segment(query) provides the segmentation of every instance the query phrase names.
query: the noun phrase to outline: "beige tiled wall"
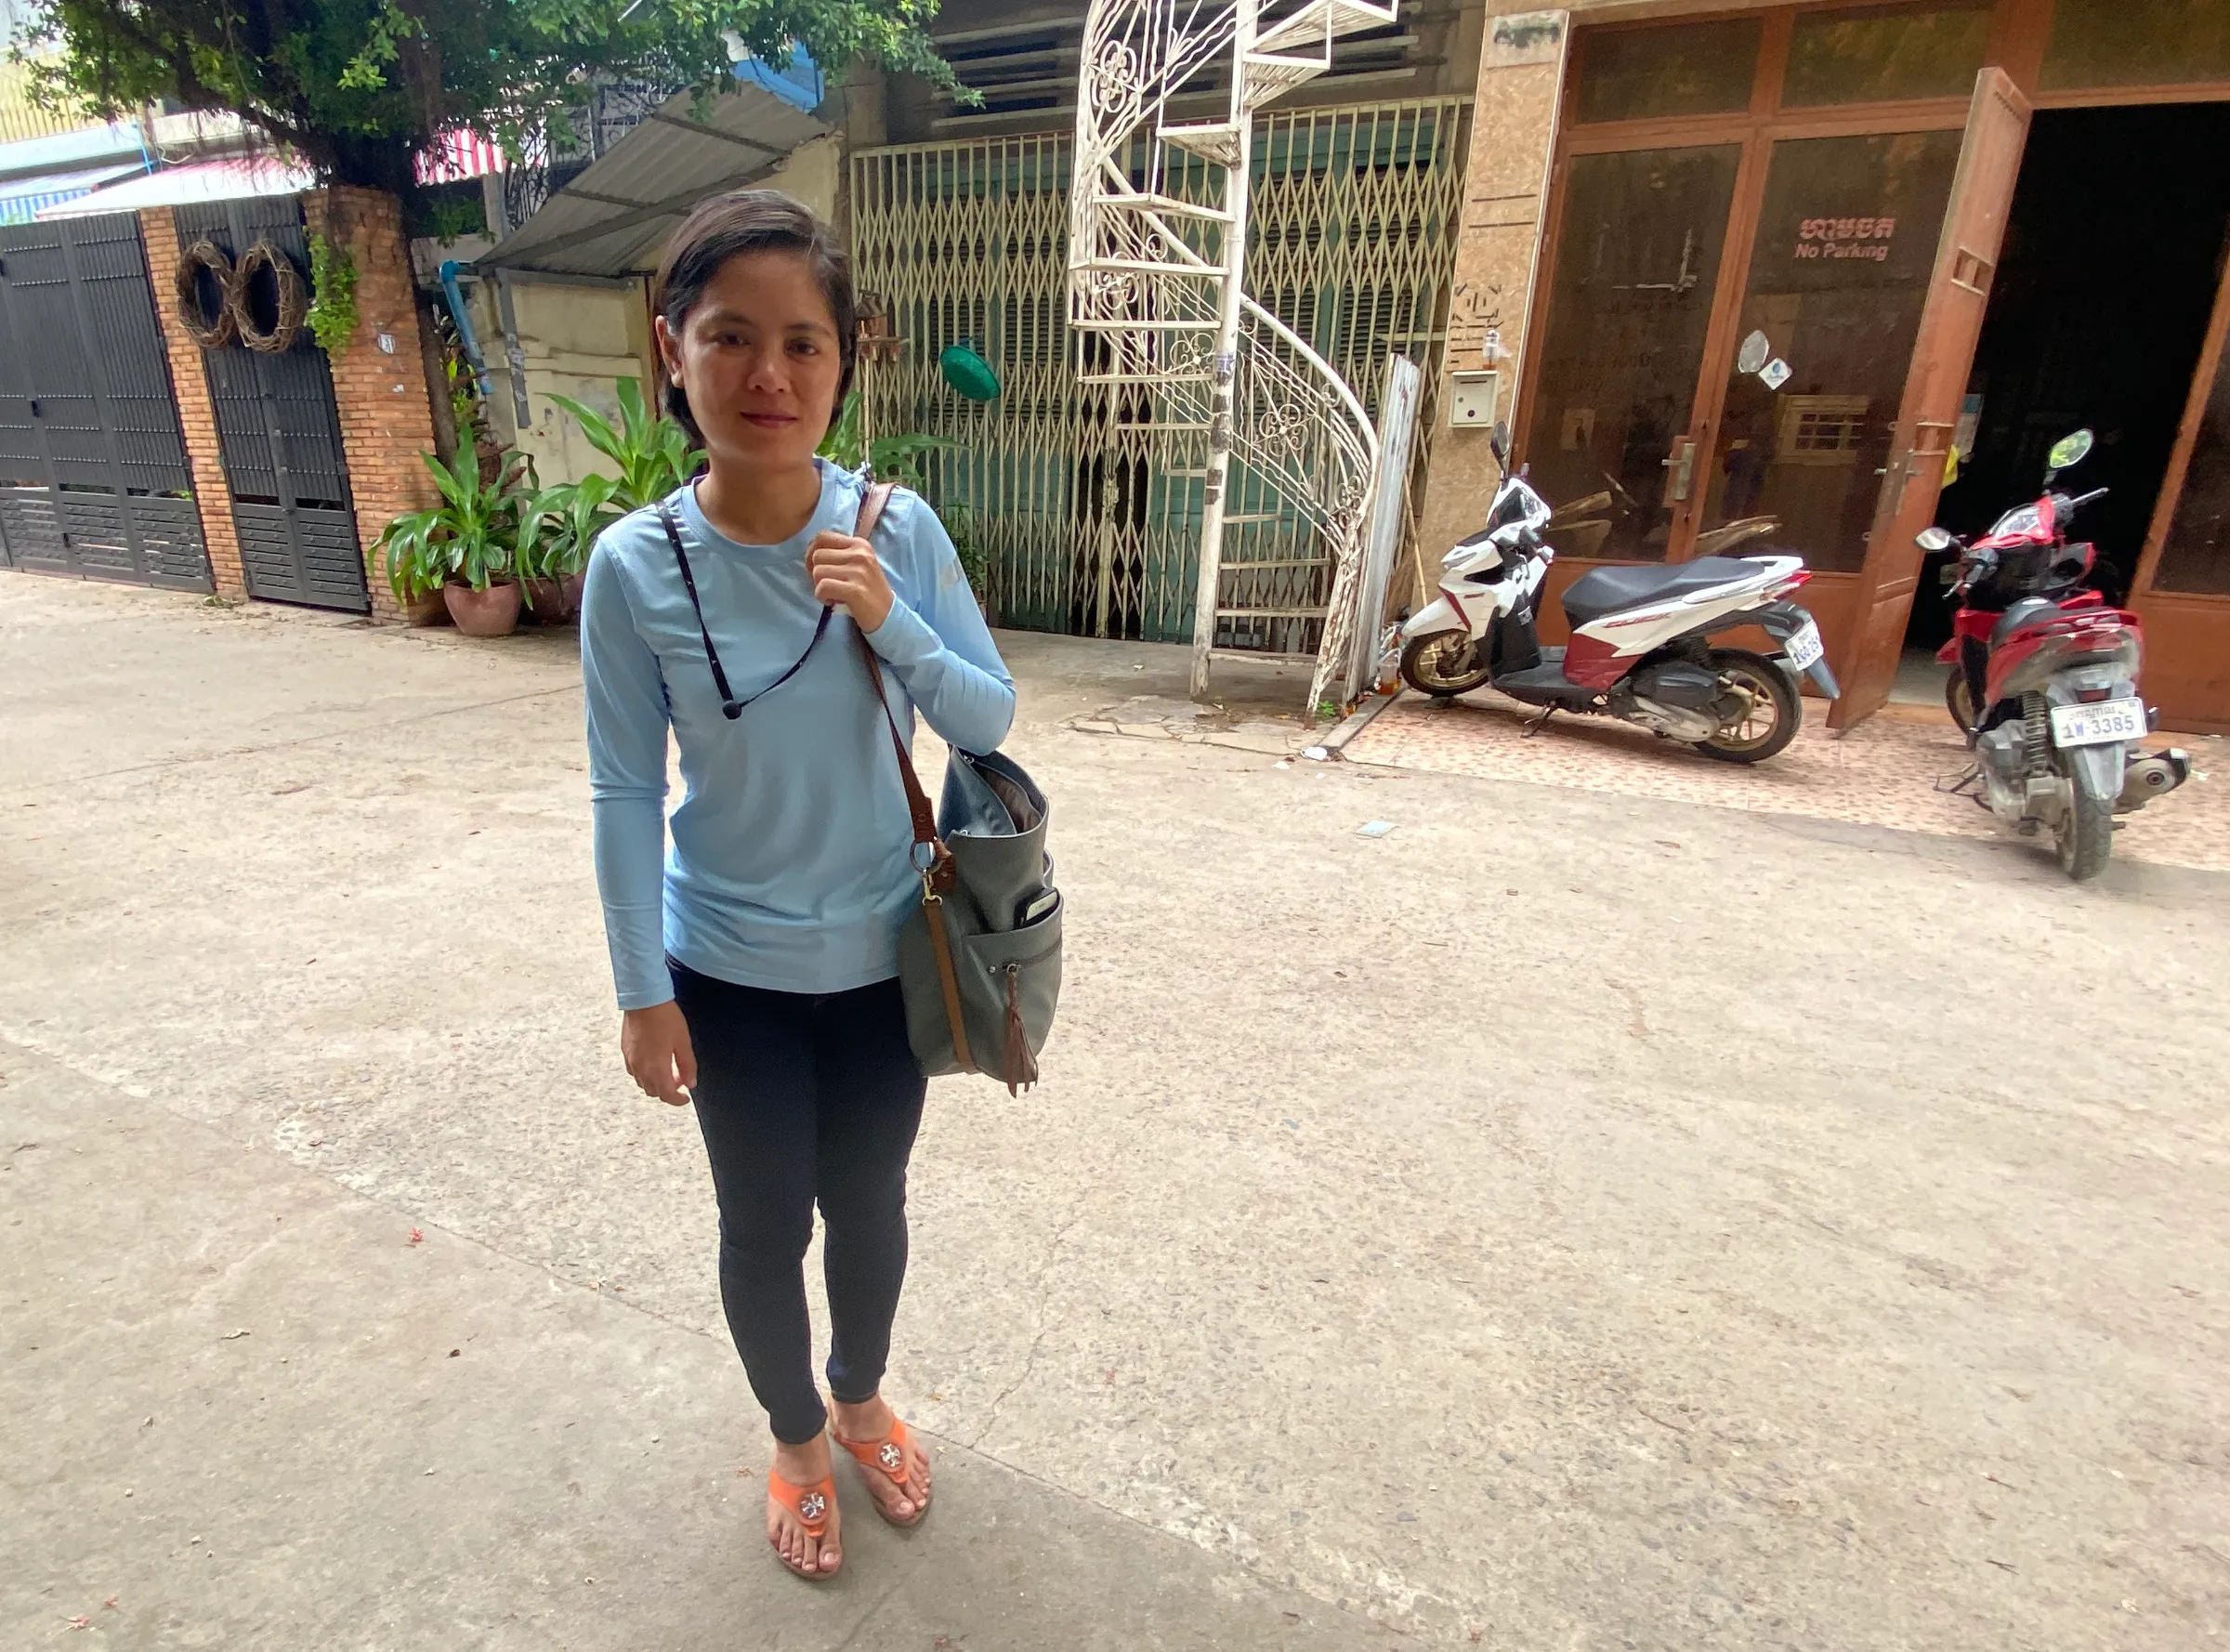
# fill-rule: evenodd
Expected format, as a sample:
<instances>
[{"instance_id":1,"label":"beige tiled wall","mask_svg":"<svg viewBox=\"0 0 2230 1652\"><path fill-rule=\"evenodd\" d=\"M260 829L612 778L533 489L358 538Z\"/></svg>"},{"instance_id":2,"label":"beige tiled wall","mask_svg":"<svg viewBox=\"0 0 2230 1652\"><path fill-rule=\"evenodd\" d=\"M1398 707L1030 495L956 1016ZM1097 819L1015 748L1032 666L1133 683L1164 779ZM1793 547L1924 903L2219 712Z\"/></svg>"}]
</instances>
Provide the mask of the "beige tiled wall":
<instances>
[{"instance_id":1,"label":"beige tiled wall","mask_svg":"<svg viewBox=\"0 0 2230 1652\"><path fill-rule=\"evenodd\" d=\"M1557 10L1505 13L1489 17L1480 58L1444 372L1496 371L1496 419L1508 420L1515 403L1528 311L1536 271L1562 76L1568 50L1571 16ZM1499 473L1491 455L1487 427L1445 428L1436 434L1421 524L1420 551L1429 570L1446 545L1478 527ZM1440 407L1452 405L1445 387Z\"/></svg>"}]
</instances>

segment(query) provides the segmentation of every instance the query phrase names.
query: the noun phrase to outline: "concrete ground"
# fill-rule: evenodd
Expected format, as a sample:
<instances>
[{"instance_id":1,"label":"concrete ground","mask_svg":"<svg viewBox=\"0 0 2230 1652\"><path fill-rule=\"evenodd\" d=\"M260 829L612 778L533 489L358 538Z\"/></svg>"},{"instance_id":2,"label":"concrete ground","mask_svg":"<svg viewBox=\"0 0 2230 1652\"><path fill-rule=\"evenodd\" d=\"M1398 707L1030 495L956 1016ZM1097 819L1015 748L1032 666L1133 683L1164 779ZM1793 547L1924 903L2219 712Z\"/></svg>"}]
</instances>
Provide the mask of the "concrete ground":
<instances>
[{"instance_id":1,"label":"concrete ground","mask_svg":"<svg viewBox=\"0 0 2230 1652\"><path fill-rule=\"evenodd\" d=\"M1013 747L1047 784L1072 937L1062 1020L1034 1094L941 1081L914 1164L915 1253L890 1392L939 1443L940 1509L919 1533L885 1533L847 1488L847 1574L821 1591L780 1576L759 1544L760 1431L718 1319L709 1188L689 1120L637 1097L620 1072L593 894L570 636L495 642L0 574L0 1645L662 1647L938 1647L2191 1648L2230 1639L2230 1199L2226 1199L2230 877L2128 860L2083 889L2004 844L1544 785L1076 732L1069 721L1182 690L1179 652L1008 636L1025 702ZM1219 691L1281 700L1229 672Z\"/></svg>"}]
</instances>

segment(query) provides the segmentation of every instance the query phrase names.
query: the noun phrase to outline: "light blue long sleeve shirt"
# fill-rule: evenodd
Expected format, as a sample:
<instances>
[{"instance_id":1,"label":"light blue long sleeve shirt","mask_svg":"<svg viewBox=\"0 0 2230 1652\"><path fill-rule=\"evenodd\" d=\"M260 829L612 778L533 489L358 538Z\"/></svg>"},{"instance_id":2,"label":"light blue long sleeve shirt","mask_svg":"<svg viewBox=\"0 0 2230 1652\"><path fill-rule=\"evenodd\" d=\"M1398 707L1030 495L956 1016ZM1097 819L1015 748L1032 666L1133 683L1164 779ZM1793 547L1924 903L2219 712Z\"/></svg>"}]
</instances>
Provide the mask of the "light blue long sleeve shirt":
<instances>
[{"instance_id":1,"label":"light blue long sleeve shirt","mask_svg":"<svg viewBox=\"0 0 2230 1652\"><path fill-rule=\"evenodd\" d=\"M596 868L620 1007L641 1008L674 997L666 956L717 980L805 994L847 990L896 976L898 931L918 896L910 817L891 742L847 617L840 610L796 675L726 719L678 565L654 510L643 509L614 524L600 536L588 566L581 628ZM912 741L914 707L949 743L977 754L994 750L1011 727L1016 694L941 522L918 495L897 491L872 539L896 598L887 619L870 635L901 732ZM851 531L861 493L859 479L822 461L820 501L804 530L779 545L743 545L716 532L686 485L673 498L704 616L733 693L746 701L776 680L804 653L820 611L806 572L806 548L825 529ZM664 852L668 728L677 741L685 797L673 814L671 854Z\"/></svg>"}]
</instances>

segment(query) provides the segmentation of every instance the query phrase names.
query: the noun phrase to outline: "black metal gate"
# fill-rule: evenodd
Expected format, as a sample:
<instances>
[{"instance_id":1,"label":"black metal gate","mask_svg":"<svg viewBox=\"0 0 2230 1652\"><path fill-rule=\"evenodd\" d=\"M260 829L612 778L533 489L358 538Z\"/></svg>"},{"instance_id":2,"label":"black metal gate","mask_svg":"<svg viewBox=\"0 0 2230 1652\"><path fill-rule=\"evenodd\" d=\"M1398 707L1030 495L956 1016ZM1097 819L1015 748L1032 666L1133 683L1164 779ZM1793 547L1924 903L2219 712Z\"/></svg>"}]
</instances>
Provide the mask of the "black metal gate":
<instances>
[{"instance_id":1,"label":"black metal gate","mask_svg":"<svg viewBox=\"0 0 2230 1652\"><path fill-rule=\"evenodd\" d=\"M153 306L137 215L113 214L0 228L0 558L20 568L197 591L213 589L164 347Z\"/></svg>"},{"instance_id":2,"label":"black metal gate","mask_svg":"<svg viewBox=\"0 0 2230 1652\"><path fill-rule=\"evenodd\" d=\"M246 587L252 597L363 612L371 606L348 484L341 432L327 359L305 329L290 349L259 353L236 343L204 352L224 466L230 488ZM182 248L207 237L235 260L259 241L269 241L306 272L309 261L299 197L282 195L179 206L173 210Z\"/></svg>"}]
</instances>

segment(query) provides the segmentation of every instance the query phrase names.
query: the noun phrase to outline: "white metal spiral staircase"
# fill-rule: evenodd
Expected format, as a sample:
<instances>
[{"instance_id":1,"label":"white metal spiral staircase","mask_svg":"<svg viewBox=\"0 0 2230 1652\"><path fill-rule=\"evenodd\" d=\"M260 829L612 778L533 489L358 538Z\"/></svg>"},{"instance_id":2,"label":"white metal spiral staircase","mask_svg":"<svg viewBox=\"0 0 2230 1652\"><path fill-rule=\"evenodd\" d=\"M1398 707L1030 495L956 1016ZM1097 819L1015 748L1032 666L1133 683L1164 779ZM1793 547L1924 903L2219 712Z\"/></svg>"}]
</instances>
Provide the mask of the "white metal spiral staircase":
<instances>
[{"instance_id":1,"label":"white metal spiral staircase","mask_svg":"<svg viewBox=\"0 0 2230 1652\"><path fill-rule=\"evenodd\" d=\"M1333 567L1309 704L1318 705L1346 647L1379 450L1378 437L1359 398L1310 346L1243 290L1253 111L1329 69L1337 38L1395 21L1399 0L1093 0L1083 35L1070 199L1069 313L1084 382L1138 387L1160 400L1156 418L1204 432L1207 457L1195 618L1194 694L1205 692L1220 620L1316 618L1316 610L1249 608L1226 599L1223 550L1232 454L1276 486L1320 531ZM1227 112L1219 120L1173 121L1171 102L1220 69L1228 73Z\"/></svg>"}]
</instances>

